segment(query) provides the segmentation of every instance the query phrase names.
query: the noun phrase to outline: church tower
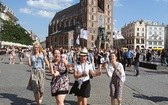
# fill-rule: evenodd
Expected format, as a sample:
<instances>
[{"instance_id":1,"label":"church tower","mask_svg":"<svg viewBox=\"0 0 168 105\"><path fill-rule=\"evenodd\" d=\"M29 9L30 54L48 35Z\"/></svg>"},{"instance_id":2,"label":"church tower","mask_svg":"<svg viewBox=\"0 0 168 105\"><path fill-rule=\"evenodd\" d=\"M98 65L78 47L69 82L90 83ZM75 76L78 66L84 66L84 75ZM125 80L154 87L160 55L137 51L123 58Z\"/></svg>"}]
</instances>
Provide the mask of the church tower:
<instances>
[{"instance_id":1,"label":"church tower","mask_svg":"<svg viewBox=\"0 0 168 105\"><path fill-rule=\"evenodd\" d=\"M110 47L113 43L113 21L113 14L112 16L113 8L113 0L80 0L81 12L81 23L83 28L88 30L88 36L87 43L85 40L85 46L89 48L94 47L96 46L104 49Z\"/></svg>"}]
</instances>

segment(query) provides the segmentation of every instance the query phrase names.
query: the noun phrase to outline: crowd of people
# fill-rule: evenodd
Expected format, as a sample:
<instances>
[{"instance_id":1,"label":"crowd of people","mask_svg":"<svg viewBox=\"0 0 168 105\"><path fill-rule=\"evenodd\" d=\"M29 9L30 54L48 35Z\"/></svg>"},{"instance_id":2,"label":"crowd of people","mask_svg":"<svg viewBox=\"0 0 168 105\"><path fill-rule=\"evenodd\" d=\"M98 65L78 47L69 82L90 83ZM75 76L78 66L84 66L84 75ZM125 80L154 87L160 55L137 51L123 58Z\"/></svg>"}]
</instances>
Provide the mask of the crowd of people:
<instances>
[{"instance_id":1,"label":"crowd of people","mask_svg":"<svg viewBox=\"0 0 168 105\"><path fill-rule=\"evenodd\" d=\"M109 85L109 91L111 99L111 105L115 105L115 100L117 100L118 105L122 104L122 93L124 83L126 79L125 73L126 67L134 66L135 76L139 76L139 68L140 56L142 56L143 60L149 61L155 58L155 53L149 50L144 53L138 47L134 50L130 49L126 50L116 49L115 48L102 50L103 49L92 48L88 49L84 47L84 48L79 47L67 49L61 48L53 48L52 46L49 48L43 49L39 43L35 43L31 51L27 49L28 50L24 50L20 48L16 49L13 47L9 47L6 51L9 56L9 64L14 64L18 54L19 62L19 64L23 64L23 57L27 58L29 66L31 66L31 74L28 83L27 89L33 91L35 100L37 105L41 105L43 98L44 94L45 72L45 68L49 69L52 76L51 84L51 96L55 97L56 101L56 105L64 105L64 101L67 94L74 94L77 98L77 105L88 105L88 99L90 95L91 86L90 79L97 76L101 76L103 70L105 70L108 77L111 79ZM167 65L167 53L163 50L160 54L161 62ZM69 73L73 72L74 77L75 81L71 89L69 89Z\"/></svg>"},{"instance_id":2,"label":"crowd of people","mask_svg":"<svg viewBox=\"0 0 168 105\"><path fill-rule=\"evenodd\" d=\"M122 94L123 86L125 79L125 73L122 64L117 61L117 54L114 50L106 51L106 52L102 50L98 51L97 49L92 49L82 48L78 47L74 49L72 48L68 50L61 48L58 49L48 48L46 50L42 50L40 45L39 44L35 44L32 50L32 54L28 53L26 55L29 64L32 68L30 78L28 84L27 89L33 91L35 100L37 104L37 105L41 105L44 93L44 81L45 75L44 70L46 67L49 68L50 72L52 75L52 79L50 84L51 86L51 94L56 100L56 105L64 105L64 99L65 101L66 94L74 94L77 98L77 104L80 105L87 105L88 103L88 98L90 97L91 87L90 79L97 76L101 76L103 68L107 71L107 76L111 77L111 82L109 83L111 102L112 105L115 105L115 99L117 99L118 105L121 105L122 101ZM73 71L75 81L71 89L69 89L69 73Z\"/></svg>"},{"instance_id":3,"label":"crowd of people","mask_svg":"<svg viewBox=\"0 0 168 105\"><path fill-rule=\"evenodd\" d=\"M29 52L27 48L27 51L24 49L20 47L8 46L5 48L5 53L3 54L7 54L5 55L9 56L9 64L15 64L16 62L17 57L19 60L19 64L22 64L23 63L23 59L25 55L25 52L29 53L27 52ZM3 58L0 59L3 60Z\"/></svg>"}]
</instances>

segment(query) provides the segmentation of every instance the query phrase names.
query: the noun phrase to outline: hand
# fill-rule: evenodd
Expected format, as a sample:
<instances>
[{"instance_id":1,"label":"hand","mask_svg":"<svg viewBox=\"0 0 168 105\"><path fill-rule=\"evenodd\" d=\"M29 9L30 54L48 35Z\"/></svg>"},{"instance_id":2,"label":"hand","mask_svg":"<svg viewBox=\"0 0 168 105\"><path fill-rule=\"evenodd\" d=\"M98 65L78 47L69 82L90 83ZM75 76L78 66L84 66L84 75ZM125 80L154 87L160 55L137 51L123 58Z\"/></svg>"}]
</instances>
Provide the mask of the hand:
<instances>
[{"instance_id":1,"label":"hand","mask_svg":"<svg viewBox=\"0 0 168 105\"><path fill-rule=\"evenodd\" d=\"M104 65L105 70L106 69L108 68L108 64L106 62Z\"/></svg>"},{"instance_id":2,"label":"hand","mask_svg":"<svg viewBox=\"0 0 168 105\"><path fill-rule=\"evenodd\" d=\"M62 62L67 65L68 64L68 60L64 57L62 57Z\"/></svg>"},{"instance_id":3,"label":"hand","mask_svg":"<svg viewBox=\"0 0 168 105\"><path fill-rule=\"evenodd\" d=\"M44 50L42 50L43 55L46 56L47 54L48 53Z\"/></svg>"},{"instance_id":4,"label":"hand","mask_svg":"<svg viewBox=\"0 0 168 105\"><path fill-rule=\"evenodd\" d=\"M96 73L96 76L100 76L102 73L102 72L98 70Z\"/></svg>"},{"instance_id":5,"label":"hand","mask_svg":"<svg viewBox=\"0 0 168 105\"><path fill-rule=\"evenodd\" d=\"M89 75L84 71L82 75L82 77L85 77Z\"/></svg>"},{"instance_id":6,"label":"hand","mask_svg":"<svg viewBox=\"0 0 168 105\"><path fill-rule=\"evenodd\" d=\"M57 71L55 71L53 75L55 77L61 74Z\"/></svg>"},{"instance_id":7,"label":"hand","mask_svg":"<svg viewBox=\"0 0 168 105\"><path fill-rule=\"evenodd\" d=\"M30 58L30 53L27 52L25 55L27 58Z\"/></svg>"}]
</instances>

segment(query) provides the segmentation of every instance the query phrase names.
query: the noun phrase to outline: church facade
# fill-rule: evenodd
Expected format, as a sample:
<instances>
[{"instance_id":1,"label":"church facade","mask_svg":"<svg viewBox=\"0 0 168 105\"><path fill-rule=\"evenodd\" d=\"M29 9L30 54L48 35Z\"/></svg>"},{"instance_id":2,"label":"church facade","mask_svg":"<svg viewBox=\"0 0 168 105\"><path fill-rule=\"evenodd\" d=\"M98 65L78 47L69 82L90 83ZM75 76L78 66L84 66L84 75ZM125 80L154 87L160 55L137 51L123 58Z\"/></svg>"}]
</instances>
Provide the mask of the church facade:
<instances>
[{"instance_id":1,"label":"church facade","mask_svg":"<svg viewBox=\"0 0 168 105\"><path fill-rule=\"evenodd\" d=\"M61 11L57 12L51 21L48 27L48 35L46 39L46 47L48 47L52 46L56 48L65 47L63 48L68 48L72 47L79 46L90 48L97 47L105 49L113 45L113 0L80 0L80 2L65 9ZM80 29L88 30L87 39L80 38L80 35L79 38L79 42L81 43L76 43L77 38L80 33Z\"/></svg>"}]
</instances>

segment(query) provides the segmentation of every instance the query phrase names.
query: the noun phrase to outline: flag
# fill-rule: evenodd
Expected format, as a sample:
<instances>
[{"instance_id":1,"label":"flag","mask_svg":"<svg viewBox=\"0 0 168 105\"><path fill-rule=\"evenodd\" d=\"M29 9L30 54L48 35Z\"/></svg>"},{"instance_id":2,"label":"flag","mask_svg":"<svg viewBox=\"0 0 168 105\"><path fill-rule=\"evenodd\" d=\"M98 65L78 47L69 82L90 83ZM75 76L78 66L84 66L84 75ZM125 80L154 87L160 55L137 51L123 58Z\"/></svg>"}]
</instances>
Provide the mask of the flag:
<instances>
[{"instance_id":1,"label":"flag","mask_svg":"<svg viewBox=\"0 0 168 105\"><path fill-rule=\"evenodd\" d=\"M118 35L117 39L125 39L121 34L120 30L119 32L118 30Z\"/></svg>"},{"instance_id":2,"label":"flag","mask_svg":"<svg viewBox=\"0 0 168 105\"><path fill-rule=\"evenodd\" d=\"M78 44L80 44L79 38L79 34L76 40L76 44L80 45Z\"/></svg>"},{"instance_id":3,"label":"flag","mask_svg":"<svg viewBox=\"0 0 168 105\"><path fill-rule=\"evenodd\" d=\"M113 36L114 40L117 40L118 33L115 31Z\"/></svg>"},{"instance_id":4,"label":"flag","mask_svg":"<svg viewBox=\"0 0 168 105\"><path fill-rule=\"evenodd\" d=\"M125 39L121 34L121 32L120 31L116 32L115 30L113 37L115 40L124 39Z\"/></svg>"},{"instance_id":5,"label":"flag","mask_svg":"<svg viewBox=\"0 0 168 105\"><path fill-rule=\"evenodd\" d=\"M80 38L86 39L87 40L88 35L88 31L83 29L81 29L80 32Z\"/></svg>"},{"instance_id":6,"label":"flag","mask_svg":"<svg viewBox=\"0 0 168 105\"><path fill-rule=\"evenodd\" d=\"M88 31L86 30L84 30L83 33L83 38L87 40L88 35Z\"/></svg>"}]
</instances>

